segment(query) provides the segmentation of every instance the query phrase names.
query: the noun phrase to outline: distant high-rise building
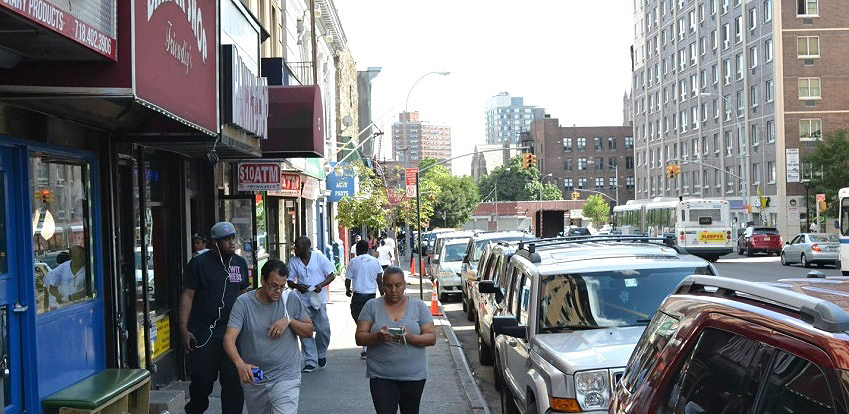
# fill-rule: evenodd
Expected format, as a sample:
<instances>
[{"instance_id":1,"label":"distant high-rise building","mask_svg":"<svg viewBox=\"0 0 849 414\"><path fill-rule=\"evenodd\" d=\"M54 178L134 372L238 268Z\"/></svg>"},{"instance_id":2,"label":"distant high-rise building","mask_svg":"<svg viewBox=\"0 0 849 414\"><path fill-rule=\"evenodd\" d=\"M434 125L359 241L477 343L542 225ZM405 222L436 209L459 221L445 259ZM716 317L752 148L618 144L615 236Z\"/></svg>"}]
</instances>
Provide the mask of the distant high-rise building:
<instances>
[{"instance_id":1,"label":"distant high-rise building","mask_svg":"<svg viewBox=\"0 0 849 414\"><path fill-rule=\"evenodd\" d=\"M358 113L359 127L363 129L359 137L354 137L355 142L359 142L370 137L373 132L371 107L372 103L372 81L381 71L382 67L368 67L367 71L357 71L358 107ZM376 155L374 149L374 140L369 140L362 145L361 150L366 157L370 157Z\"/></svg>"},{"instance_id":2,"label":"distant high-rise building","mask_svg":"<svg viewBox=\"0 0 849 414\"><path fill-rule=\"evenodd\" d=\"M626 91L623 97L623 126L633 126L634 117L632 104L631 103L631 95Z\"/></svg>"},{"instance_id":3,"label":"distant high-rise building","mask_svg":"<svg viewBox=\"0 0 849 414\"><path fill-rule=\"evenodd\" d=\"M414 167L423 159L428 157L440 160L448 160L451 156L451 130L449 126L436 125L421 121L418 112L401 112L399 116L399 122L394 123L392 127L392 138L394 159L410 167ZM450 170L450 164L445 166Z\"/></svg>"},{"instance_id":4,"label":"distant high-rise building","mask_svg":"<svg viewBox=\"0 0 849 414\"><path fill-rule=\"evenodd\" d=\"M486 107L486 144L500 144L507 142L514 145L518 140L519 134L529 131L531 122L544 118L544 109L529 105L524 105L522 97L511 97L508 92L502 92L488 100Z\"/></svg>"}]
</instances>

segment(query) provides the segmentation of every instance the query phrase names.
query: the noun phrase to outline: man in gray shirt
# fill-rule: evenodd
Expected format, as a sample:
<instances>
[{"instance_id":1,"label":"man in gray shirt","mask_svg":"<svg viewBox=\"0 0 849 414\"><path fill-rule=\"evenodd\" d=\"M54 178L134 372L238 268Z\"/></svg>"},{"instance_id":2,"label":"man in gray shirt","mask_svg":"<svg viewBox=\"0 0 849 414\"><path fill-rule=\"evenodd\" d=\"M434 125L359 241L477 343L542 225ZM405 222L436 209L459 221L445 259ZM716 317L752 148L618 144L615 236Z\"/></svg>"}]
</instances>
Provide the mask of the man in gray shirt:
<instances>
[{"instance_id":1,"label":"man in gray shirt","mask_svg":"<svg viewBox=\"0 0 849 414\"><path fill-rule=\"evenodd\" d=\"M297 413L301 372L301 355L298 345L298 337L312 337L313 326L306 309L297 296L284 291L288 274L287 266L279 260L271 259L262 268L262 288L239 295L233 306L223 342L225 351L236 367L243 386L248 413Z\"/></svg>"}]
</instances>

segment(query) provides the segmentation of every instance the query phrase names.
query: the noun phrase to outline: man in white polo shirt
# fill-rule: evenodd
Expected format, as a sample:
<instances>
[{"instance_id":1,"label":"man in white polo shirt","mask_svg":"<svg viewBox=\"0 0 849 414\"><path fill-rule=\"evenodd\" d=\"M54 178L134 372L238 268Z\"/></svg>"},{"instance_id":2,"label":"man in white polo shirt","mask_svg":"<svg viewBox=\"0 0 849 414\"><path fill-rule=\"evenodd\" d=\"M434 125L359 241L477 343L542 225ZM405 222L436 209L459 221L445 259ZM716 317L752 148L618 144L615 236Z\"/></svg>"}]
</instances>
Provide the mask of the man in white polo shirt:
<instances>
[{"instance_id":1,"label":"man in white polo shirt","mask_svg":"<svg viewBox=\"0 0 849 414\"><path fill-rule=\"evenodd\" d=\"M355 245L357 256L351 260L347 268L345 284L346 288L346 295L352 298L350 306L353 319L357 321L363 307L367 301L376 297L376 293L379 289L382 296L382 274L383 270L378 260L368 254L369 247L367 241L358 241ZM367 349L364 345L361 354L361 358L365 359Z\"/></svg>"},{"instance_id":2,"label":"man in white polo shirt","mask_svg":"<svg viewBox=\"0 0 849 414\"><path fill-rule=\"evenodd\" d=\"M311 240L305 236L299 236L295 241L295 256L288 262L289 278L287 282L289 287L297 290L302 303L306 306L315 331L315 338L301 338L304 360L303 372L311 372L317 367L323 367L327 365L326 354L330 339L330 326L327 311L328 292L325 288L335 279L334 268L330 260L319 251L311 249Z\"/></svg>"}]
</instances>

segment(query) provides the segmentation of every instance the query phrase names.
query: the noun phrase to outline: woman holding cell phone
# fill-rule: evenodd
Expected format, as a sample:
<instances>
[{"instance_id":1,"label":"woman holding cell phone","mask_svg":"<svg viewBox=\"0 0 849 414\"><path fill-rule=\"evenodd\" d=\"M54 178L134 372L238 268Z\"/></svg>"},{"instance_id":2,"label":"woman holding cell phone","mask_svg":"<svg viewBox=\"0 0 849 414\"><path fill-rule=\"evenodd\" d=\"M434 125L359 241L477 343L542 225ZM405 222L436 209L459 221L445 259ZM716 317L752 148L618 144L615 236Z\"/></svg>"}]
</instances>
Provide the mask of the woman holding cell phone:
<instances>
[{"instance_id":1,"label":"woman holding cell phone","mask_svg":"<svg viewBox=\"0 0 849 414\"><path fill-rule=\"evenodd\" d=\"M400 407L400 414L417 414L428 373L426 347L436 345L436 335L432 317L426 304L420 300L405 295L406 283L403 272L400 268L391 266L384 270L383 281L384 296L369 300L364 306L358 318L355 338L358 345L368 347L366 376L370 379L370 389L374 406L377 414L395 414Z\"/></svg>"}]
</instances>

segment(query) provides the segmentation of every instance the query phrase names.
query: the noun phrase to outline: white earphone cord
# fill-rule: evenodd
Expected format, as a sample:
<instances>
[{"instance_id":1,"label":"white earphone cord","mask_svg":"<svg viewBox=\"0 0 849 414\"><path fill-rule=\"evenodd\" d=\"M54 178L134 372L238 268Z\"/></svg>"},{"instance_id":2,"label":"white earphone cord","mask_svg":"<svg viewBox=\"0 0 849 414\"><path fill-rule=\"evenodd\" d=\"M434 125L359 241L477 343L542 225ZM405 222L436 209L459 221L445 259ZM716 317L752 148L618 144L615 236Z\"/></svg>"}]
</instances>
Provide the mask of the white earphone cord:
<instances>
[{"instance_id":1,"label":"white earphone cord","mask_svg":"<svg viewBox=\"0 0 849 414\"><path fill-rule=\"evenodd\" d=\"M215 244L219 255L219 259L225 272L224 289L223 287L220 302L218 309L218 315L214 322L209 326L209 336L203 344L196 346L196 350L206 345L211 339L213 335L213 331L215 327L221 316L221 312L225 306L224 299L226 292L230 276L229 273L229 266L232 262L232 255L228 260L228 264L226 265L224 264L220 249L217 244Z\"/></svg>"}]
</instances>

